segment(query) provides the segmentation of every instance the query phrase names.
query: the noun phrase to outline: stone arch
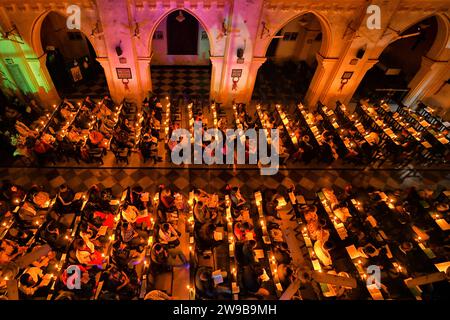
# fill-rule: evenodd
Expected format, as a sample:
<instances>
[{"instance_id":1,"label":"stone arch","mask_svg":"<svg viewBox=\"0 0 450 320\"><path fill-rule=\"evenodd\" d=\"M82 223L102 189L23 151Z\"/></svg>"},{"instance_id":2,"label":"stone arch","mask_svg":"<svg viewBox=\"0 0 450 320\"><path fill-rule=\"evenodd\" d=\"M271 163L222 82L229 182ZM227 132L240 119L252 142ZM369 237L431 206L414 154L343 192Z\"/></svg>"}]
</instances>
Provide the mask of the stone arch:
<instances>
[{"instance_id":1,"label":"stone arch","mask_svg":"<svg viewBox=\"0 0 450 320\"><path fill-rule=\"evenodd\" d=\"M31 45L40 67L40 72L48 85L51 89L52 94L54 98L61 99L60 94L57 90L55 86L52 78L47 68L46 61L46 54L42 46L42 42L41 33L43 23L50 13L54 13L66 19L67 15L63 10L46 10L41 12L33 22L31 26L29 37ZM89 24L85 21L81 20L81 29L77 30L85 36L87 41L94 51L98 62L102 56L99 50L98 45L95 40L92 40L89 36L90 32L87 27ZM109 90L109 81L107 81ZM105 71L104 67L103 69L104 73Z\"/></svg>"},{"instance_id":2,"label":"stone arch","mask_svg":"<svg viewBox=\"0 0 450 320\"><path fill-rule=\"evenodd\" d=\"M319 53L322 57L327 57L331 47L332 39L332 33L330 24L328 20L322 15L314 11L307 10L293 15L284 20L277 25L275 34L276 34L291 22L299 18L304 15L309 13L313 14L315 18L319 21L321 27L322 35L322 41ZM256 55L257 56L265 57L270 44L273 38L268 37L263 46L262 52L257 52Z\"/></svg>"},{"instance_id":3,"label":"stone arch","mask_svg":"<svg viewBox=\"0 0 450 320\"><path fill-rule=\"evenodd\" d=\"M31 30L31 36L30 36L32 47L36 55L40 57L44 55L44 51L42 47L41 34L41 30L42 24L47 16L52 12L56 13L61 16L66 17L67 15L57 10L45 10L35 19L32 25ZM82 27L79 31L83 33L86 37L92 46L95 52L97 57L101 57L94 41L89 40L89 31L85 27L83 28L86 24L82 22Z\"/></svg>"},{"instance_id":4,"label":"stone arch","mask_svg":"<svg viewBox=\"0 0 450 320\"><path fill-rule=\"evenodd\" d=\"M174 8L167 11L158 18L158 19L153 25L150 31L148 43L147 48L148 48L149 58L152 54L152 48L153 38L154 34L162 21L169 16L172 12L179 11L184 11L189 14L193 16L200 24L207 34L210 48L211 56L215 52L214 49L214 43L211 30L210 30L205 22L192 10L185 8Z\"/></svg>"}]
</instances>

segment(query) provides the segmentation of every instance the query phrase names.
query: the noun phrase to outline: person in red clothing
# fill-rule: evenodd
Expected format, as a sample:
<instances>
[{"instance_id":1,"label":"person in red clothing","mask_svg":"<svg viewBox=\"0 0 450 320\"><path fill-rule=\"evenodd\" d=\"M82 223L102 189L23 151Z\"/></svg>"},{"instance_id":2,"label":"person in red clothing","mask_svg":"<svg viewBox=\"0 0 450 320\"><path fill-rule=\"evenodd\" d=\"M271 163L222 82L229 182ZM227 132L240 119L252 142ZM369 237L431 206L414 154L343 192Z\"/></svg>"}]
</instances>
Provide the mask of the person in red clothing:
<instances>
[{"instance_id":1,"label":"person in red clothing","mask_svg":"<svg viewBox=\"0 0 450 320\"><path fill-rule=\"evenodd\" d=\"M234 233L238 241L242 241L247 240L254 239L256 235L253 227L250 223L246 222L237 222L234 227Z\"/></svg>"},{"instance_id":2,"label":"person in red clothing","mask_svg":"<svg viewBox=\"0 0 450 320\"><path fill-rule=\"evenodd\" d=\"M77 259L81 264L88 265L95 265L99 266L103 264L104 260L100 252L96 251L93 245L89 245L82 239L79 239L75 240L73 245L76 255Z\"/></svg>"}]
</instances>

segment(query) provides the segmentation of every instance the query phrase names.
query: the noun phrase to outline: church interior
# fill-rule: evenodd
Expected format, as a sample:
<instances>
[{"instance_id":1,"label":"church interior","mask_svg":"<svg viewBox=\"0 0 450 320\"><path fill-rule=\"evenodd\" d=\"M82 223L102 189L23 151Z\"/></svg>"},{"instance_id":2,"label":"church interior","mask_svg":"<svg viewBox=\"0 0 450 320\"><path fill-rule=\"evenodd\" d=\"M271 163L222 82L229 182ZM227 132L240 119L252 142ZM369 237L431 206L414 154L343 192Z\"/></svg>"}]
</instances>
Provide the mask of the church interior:
<instances>
[{"instance_id":1,"label":"church interior","mask_svg":"<svg viewBox=\"0 0 450 320\"><path fill-rule=\"evenodd\" d=\"M450 6L449 0L185 0L73 0L71 4L62 1L0 0L0 300L449 300L450 292Z\"/></svg>"}]
</instances>

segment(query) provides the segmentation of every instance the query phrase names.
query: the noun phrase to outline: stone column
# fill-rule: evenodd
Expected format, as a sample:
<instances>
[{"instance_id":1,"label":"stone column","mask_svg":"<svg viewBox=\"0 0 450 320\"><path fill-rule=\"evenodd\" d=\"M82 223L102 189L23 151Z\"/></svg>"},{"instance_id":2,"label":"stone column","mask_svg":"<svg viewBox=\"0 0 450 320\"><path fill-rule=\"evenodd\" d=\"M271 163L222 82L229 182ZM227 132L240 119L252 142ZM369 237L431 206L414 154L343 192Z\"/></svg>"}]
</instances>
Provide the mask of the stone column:
<instances>
[{"instance_id":1,"label":"stone column","mask_svg":"<svg viewBox=\"0 0 450 320\"><path fill-rule=\"evenodd\" d=\"M252 97L253 92L257 76L258 71L261 66L267 59L266 57L253 57L251 64L249 68L249 73L247 78L246 91L244 97L244 103L249 103Z\"/></svg>"},{"instance_id":2,"label":"stone column","mask_svg":"<svg viewBox=\"0 0 450 320\"><path fill-rule=\"evenodd\" d=\"M151 69L151 62L152 56L148 56L150 57L138 57L137 59L139 71L140 79L141 91L142 89L141 96L145 98L148 94L148 92L152 91Z\"/></svg>"},{"instance_id":3,"label":"stone column","mask_svg":"<svg viewBox=\"0 0 450 320\"><path fill-rule=\"evenodd\" d=\"M309 86L308 90L306 94L304 103L310 108L315 107L316 103L321 99L327 98L325 93L328 89L332 82L331 76L336 64L340 60L337 58L328 58L322 56L318 53L316 56L318 64L314 75Z\"/></svg>"},{"instance_id":4,"label":"stone column","mask_svg":"<svg viewBox=\"0 0 450 320\"><path fill-rule=\"evenodd\" d=\"M366 74L379 60L375 59L368 59L364 61L360 61L357 63L365 63L361 66L360 66L354 70L355 73L349 81L343 88L339 95L337 95L334 97L327 97L329 98L324 100L328 103L333 106L337 100L338 100L345 104L349 103L360 84ZM339 83L340 81L340 74L339 77Z\"/></svg>"},{"instance_id":5,"label":"stone column","mask_svg":"<svg viewBox=\"0 0 450 320\"><path fill-rule=\"evenodd\" d=\"M49 106L54 104L58 104L61 100L48 71L46 65L46 53L40 57L34 57L26 58L26 60L30 70L30 79L35 80L32 82L36 85L37 91L35 94L40 102L44 105Z\"/></svg>"},{"instance_id":6,"label":"stone column","mask_svg":"<svg viewBox=\"0 0 450 320\"><path fill-rule=\"evenodd\" d=\"M141 87L139 81L138 65L137 57L135 53L134 45L129 26L130 25L128 5L128 1L124 0L117 0L113 1L105 0L97 0L96 3L104 35L106 51L106 58L100 59L104 69L111 95L115 102L119 102L125 98L130 102L134 102L139 105L140 103ZM131 72L131 78L126 86L123 84L123 80L118 78L116 68L129 68ZM122 52L119 56L115 48L120 46Z\"/></svg>"},{"instance_id":7,"label":"stone column","mask_svg":"<svg viewBox=\"0 0 450 320\"><path fill-rule=\"evenodd\" d=\"M102 67L104 71L107 84L110 94L111 98L117 103L120 103L120 101L122 97L121 96L117 94L117 91L115 87L115 82L113 81L114 75L114 74L110 65L109 60L107 57L97 57L96 59L100 64Z\"/></svg>"},{"instance_id":8,"label":"stone column","mask_svg":"<svg viewBox=\"0 0 450 320\"><path fill-rule=\"evenodd\" d=\"M414 104L425 96L432 96L437 89L436 86L439 86L442 82L448 78L449 61L439 61L423 56L421 66L419 70L414 77L407 86L411 89L405 98L404 97L403 103L408 106Z\"/></svg>"},{"instance_id":9,"label":"stone column","mask_svg":"<svg viewBox=\"0 0 450 320\"><path fill-rule=\"evenodd\" d=\"M222 77L223 66L224 58L223 56L211 56L210 59L212 64L211 79L210 94L210 98L211 100L215 100L222 103L221 99Z\"/></svg>"}]
</instances>

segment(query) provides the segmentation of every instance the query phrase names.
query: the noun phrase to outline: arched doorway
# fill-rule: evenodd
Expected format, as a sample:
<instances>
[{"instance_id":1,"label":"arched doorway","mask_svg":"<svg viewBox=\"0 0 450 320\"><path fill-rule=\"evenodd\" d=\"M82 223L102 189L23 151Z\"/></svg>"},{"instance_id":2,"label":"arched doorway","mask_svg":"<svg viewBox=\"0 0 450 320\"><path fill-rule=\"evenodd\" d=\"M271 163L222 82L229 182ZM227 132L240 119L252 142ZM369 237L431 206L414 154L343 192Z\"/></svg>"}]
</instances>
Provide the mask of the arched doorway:
<instances>
[{"instance_id":1,"label":"arched doorway","mask_svg":"<svg viewBox=\"0 0 450 320\"><path fill-rule=\"evenodd\" d=\"M316 55L320 50L322 46L322 38L323 32L321 24L318 18L312 13L306 13L289 22L281 28L271 41L267 49L266 56L267 60L259 69L254 88L252 99L257 100L272 101L276 102L281 100L288 101L301 99L305 96L315 72L317 66Z\"/></svg>"},{"instance_id":2,"label":"arched doorway","mask_svg":"<svg viewBox=\"0 0 450 320\"><path fill-rule=\"evenodd\" d=\"M384 49L377 62L365 75L353 97L353 101L358 101L363 98L380 99L384 99L388 98L394 102L400 102L408 93L410 89L409 84L421 67L422 59L429 52L436 40L438 32L438 22L436 16L432 16L421 21L408 28L399 35L399 37L392 42Z\"/></svg>"},{"instance_id":3,"label":"arched doorway","mask_svg":"<svg viewBox=\"0 0 450 320\"><path fill-rule=\"evenodd\" d=\"M175 99L181 97L208 101L210 88L211 74L210 49L210 41L205 27L200 23L198 19L188 12L184 10L175 10L170 13L161 20L154 31L151 43L151 49L152 55L150 69L151 67L152 89L153 93L163 96L170 96Z\"/></svg>"},{"instance_id":4,"label":"arched doorway","mask_svg":"<svg viewBox=\"0 0 450 320\"><path fill-rule=\"evenodd\" d=\"M83 98L88 95L94 98L99 98L110 93L109 92L103 69L96 59L97 57L95 50L89 40L83 33L78 30L69 30L66 26L66 18L55 12L49 12L45 17L42 22L40 30L40 39L42 48L46 55L46 59L45 64L55 87L60 97L75 99Z\"/></svg>"}]
</instances>

